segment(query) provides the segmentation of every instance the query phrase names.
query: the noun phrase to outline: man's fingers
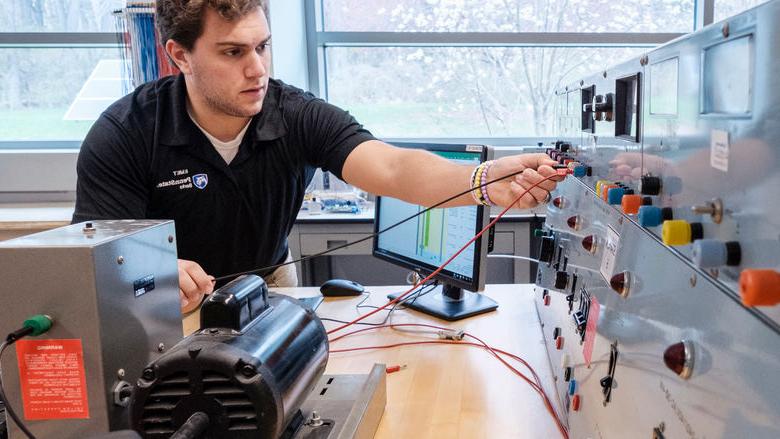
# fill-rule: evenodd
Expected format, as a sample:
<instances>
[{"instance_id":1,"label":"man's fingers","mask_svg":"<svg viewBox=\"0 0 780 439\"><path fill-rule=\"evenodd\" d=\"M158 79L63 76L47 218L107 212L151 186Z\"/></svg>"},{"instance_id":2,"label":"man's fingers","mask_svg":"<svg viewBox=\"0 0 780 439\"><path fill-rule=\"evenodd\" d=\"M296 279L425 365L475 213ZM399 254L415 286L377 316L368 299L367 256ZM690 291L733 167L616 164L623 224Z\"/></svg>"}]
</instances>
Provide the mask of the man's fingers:
<instances>
[{"instance_id":1,"label":"man's fingers","mask_svg":"<svg viewBox=\"0 0 780 439\"><path fill-rule=\"evenodd\" d=\"M181 289L179 290L180 294L180 298L181 308L185 308L189 305L190 301L187 298L183 291Z\"/></svg>"},{"instance_id":2,"label":"man's fingers","mask_svg":"<svg viewBox=\"0 0 780 439\"><path fill-rule=\"evenodd\" d=\"M193 280L188 272L184 267L180 266L179 269L179 284L180 290L185 297L190 301L196 299L198 288L197 284Z\"/></svg>"},{"instance_id":3,"label":"man's fingers","mask_svg":"<svg viewBox=\"0 0 780 439\"><path fill-rule=\"evenodd\" d=\"M192 279L196 284L200 292L206 293L207 294L212 292L214 284L213 281L213 277L208 275L202 268L199 264L193 263L193 265L189 267L187 271Z\"/></svg>"},{"instance_id":4,"label":"man's fingers","mask_svg":"<svg viewBox=\"0 0 780 439\"><path fill-rule=\"evenodd\" d=\"M566 175L562 175L555 169L547 165L543 165L538 168L537 171L543 178L546 178L552 176L554 177L547 181L558 182L565 180Z\"/></svg>"},{"instance_id":5,"label":"man's fingers","mask_svg":"<svg viewBox=\"0 0 780 439\"><path fill-rule=\"evenodd\" d=\"M528 188L535 184L539 183L538 184L537 188L542 190L546 192L549 192L555 189L556 183L552 179L546 180L544 176L540 175L540 173L531 169L527 169L521 174L516 177L516 181L521 182L525 182L529 185L524 187ZM551 170L553 168L548 168Z\"/></svg>"},{"instance_id":6,"label":"man's fingers","mask_svg":"<svg viewBox=\"0 0 780 439\"><path fill-rule=\"evenodd\" d=\"M538 202L531 193L525 193L520 199L520 200L516 202L516 206L520 208L527 208L536 206ZM526 188L514 181L510 183L510 187L513 194L513 200L520 196L520 194L526 192Z\"/></svg>"}]
</instances>

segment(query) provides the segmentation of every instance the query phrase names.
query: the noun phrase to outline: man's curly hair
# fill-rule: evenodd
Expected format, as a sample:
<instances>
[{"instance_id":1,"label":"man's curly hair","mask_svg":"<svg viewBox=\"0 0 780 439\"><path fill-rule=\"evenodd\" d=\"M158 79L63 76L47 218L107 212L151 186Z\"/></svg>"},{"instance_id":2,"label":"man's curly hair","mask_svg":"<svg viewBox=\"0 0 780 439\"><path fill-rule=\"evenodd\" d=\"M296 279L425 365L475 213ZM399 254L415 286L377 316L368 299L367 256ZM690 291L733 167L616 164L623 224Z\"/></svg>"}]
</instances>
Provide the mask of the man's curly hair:
<instances>
[{"instance_id":1,"label":"man's curly hair","mask_svg":"<svg viewBox=\"0 0 780 439\"><path fill-rule=\"evenodd\" d=\"M229 21L237 20L260 7L268 17L267 0L156 0L156 23L160 40L163 45L170 39L174 40L188 50L192 50L197 39L203 33L203 18L206 8L210 8L216 11L220 16Z\"/></svg>"}]
</instances>

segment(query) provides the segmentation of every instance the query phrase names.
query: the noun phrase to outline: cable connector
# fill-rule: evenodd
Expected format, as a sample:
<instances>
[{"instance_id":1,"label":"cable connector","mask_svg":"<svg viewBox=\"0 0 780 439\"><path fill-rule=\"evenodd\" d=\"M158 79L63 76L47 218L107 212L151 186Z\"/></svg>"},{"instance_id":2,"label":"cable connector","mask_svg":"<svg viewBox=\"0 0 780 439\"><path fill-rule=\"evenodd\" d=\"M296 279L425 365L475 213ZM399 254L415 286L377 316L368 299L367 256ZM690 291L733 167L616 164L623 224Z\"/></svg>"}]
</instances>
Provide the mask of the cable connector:
<instances>
[{"instance_id":1,"label":"cable connector","mask_svg":"<svg viewBox=\"0 0 780 439\"><path fill-rule=\"evenodd\" d=\"M440 339L449 340L459 341L463 340L465 333L463 330L441 330L437 332L437 336L438 335Z\"/></svg>"},{"instance_id":2,"label":"cable connector","mask_svg":"<svg viewBox=\"0 0 780 439\"><path fill-rule=\"evenodd\" d=\"M407 368L407 364L402 364L404 365L397 365L386 367L386 373L389 374L394 373Z\"/></svg>"},{"instance_id":3,"label":"cable connector","mask_svg":"<svg viewBox=\"0 0 780 439\"><path fill-rule=\"evenodd\" d=\"M23 327L6 335L6 343L11 344L24 337L30 335L37 336L46 333L52 326L53 320L50 316L39 314L28 318L23 323Z\"/></svg>"}]
</instances>

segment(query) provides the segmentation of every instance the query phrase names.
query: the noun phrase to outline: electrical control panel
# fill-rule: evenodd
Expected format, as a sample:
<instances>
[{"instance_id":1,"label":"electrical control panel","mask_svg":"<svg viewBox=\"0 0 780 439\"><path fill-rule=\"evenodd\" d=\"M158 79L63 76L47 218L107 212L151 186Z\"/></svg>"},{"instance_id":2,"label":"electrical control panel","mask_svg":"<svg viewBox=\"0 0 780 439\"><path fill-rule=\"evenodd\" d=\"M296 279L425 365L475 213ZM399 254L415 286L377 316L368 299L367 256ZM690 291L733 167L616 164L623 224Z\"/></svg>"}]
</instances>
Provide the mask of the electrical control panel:
<instances>
[{"instance_id":1,"label":"electrical control panel","mask_svg":"<svg viewBox=\"0 0 780 439\"><path fill-rule=\"evenodd\" d=\"M536 301L552 366L559 403L574 438L674 437L703 438L733 437L780 438L780 378L780 274L780 143L780 88L776 87L780 48L780 2L774 1L652 50L642 56L586 77L557 92L556 129L561 140L547 149L549 155L574 173L553 192L540 238Z\"/></svg>"}]
</instances>

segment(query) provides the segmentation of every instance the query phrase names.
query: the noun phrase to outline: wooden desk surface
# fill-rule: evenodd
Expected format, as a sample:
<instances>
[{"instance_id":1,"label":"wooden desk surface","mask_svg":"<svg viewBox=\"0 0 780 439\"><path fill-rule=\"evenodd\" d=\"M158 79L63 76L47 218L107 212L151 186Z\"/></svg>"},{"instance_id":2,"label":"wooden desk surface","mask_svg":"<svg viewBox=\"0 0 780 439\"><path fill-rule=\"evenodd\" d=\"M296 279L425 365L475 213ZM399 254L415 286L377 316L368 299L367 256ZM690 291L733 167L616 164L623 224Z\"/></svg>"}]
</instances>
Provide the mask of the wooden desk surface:
<instances>
[{"instance_id":1,"label":"wooden desk surface","mask_svg":"<svg viewBox=\"0 0 780 439\"><path fill-rule=\"evenodd\" d=\"M416 439L435 438L556 438L560 436L552 418L548 415L540 397L530 386L504 366L487 351L476 347L444 345L424 345L331 354L326 373L367 373L375 362L389 365L407 364L407 368L387 376L387 407L375 438L412 438ZM499 302L499 309L495 312L452 323L429 317L411 310L395 311L391 323L424 323L466 330L495 348L500 348L523 358L534 367L554 405L558 404L555 399L550 368L538 319L532 300L533 285L488 285L485 293ZM383 328L351 336L331 344L331 349L389 344L406 341L429 340L436 336L429 334L414 334ZM327 298L317 310L318 316L347 320L351 320L371 309L362 308L359 315L355 307L362 297ZM374 287L367 303L378 305L386 303L385 293L400 291L393 287ZM297 297L319 295L317 288L282 288L275 291ZM372 323L384 319L384 311L369 318ZM529 372L511 359L511 364L524 373ZM329 329L339 324L324 322ZM343 332L365 327L346 328Z\"/></svg>"}]
</instances>

